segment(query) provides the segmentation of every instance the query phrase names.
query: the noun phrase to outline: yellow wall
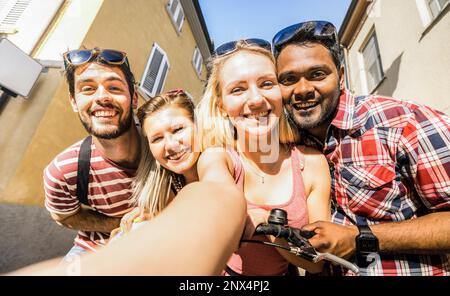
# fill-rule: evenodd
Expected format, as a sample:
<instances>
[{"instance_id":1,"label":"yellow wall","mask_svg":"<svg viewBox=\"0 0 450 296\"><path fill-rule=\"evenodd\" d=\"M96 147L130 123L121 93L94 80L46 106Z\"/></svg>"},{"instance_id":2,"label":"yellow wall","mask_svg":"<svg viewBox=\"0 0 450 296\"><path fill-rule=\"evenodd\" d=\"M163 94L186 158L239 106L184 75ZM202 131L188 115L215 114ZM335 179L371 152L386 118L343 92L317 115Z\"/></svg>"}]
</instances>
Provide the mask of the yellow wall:
<instances>
[{"instance_id":1,"label":"yellow wall","mask_svg":"<svg viewBox=\"0 0 450 296\"><path fill-rule=\"evenodd\" d=\"M62 75L59 70L51 69L49 72L41 75L28 99L19 98L10 98L0 116L0 200L3 200L4 194L2 194L10 182L17 168L21 163L29 145L39 125L42 118L46 112L49 105L52 101L52 97L59 84L62 79ZM20 191L24 186L19 185L12 189L12 195L15 190ZM33 161L28 165L33 167Z\"/></svg>"},{"instance_id":2,"label":"yellow wall","mask_svg":"<svg viewBox=\"0 0 450 296\"><path fill-rule=\"evenodd\" d=\"M377 0L373 10L362 26L349 50L349 59L348 64L350 72L352 90L359 95L366 92L362 78L364 74L359 60L361 51L371 30L375 28L379 45L382 64L386 78L376 90L375 93L413 101L433 107L450 115L450 101L448 97L450 86L448 82L450 78L450 36L447 31L450 26L450 17L448 11L443 13L443 17L426 32L427 26L422 22L417 2L424 0L408 1L395 0L391 1L383 1Z\"/></svg>"},{"instance_id":3,"label":"yellow wall","mask_svg":"<svg viewBox=\"0 0 450 296\"><path fill-rule=\"evenodd\" d=\"M178 36L165 8L167 0L136 0L130 1L116 0L106 0L101 8L84 39L83 45L89 48L96 46L104 48L111 48L120 49L128 53L131 66L137 80L140 80L149 56L153 43L157 42L168 55L170 67L164 89L183 88L189 92L197 99L203 92L204 83L198 77L191 62L195 46L195 42L188 23L185 18L181 34ZM22 158L9 166L9 172L2 176L5 185L0 184L0 202L43 205L42 170L53 158L58 153L81 138L86 134L79 121L77 114L73 113L68 102L68 88L65 82L59 77L56 81L61 81L56 90L45 111L35 115L31 124L37 126L33 135L26 135L29 144L16 142L8 146L8 150L14 151L23 147ZM48 95L52 89L36 89L36 94L30 99L36 101L37 97ZM17 106L14 116L22 116L21 120L30 121ZM4 159L6 155L2 146L0 160ZM203 69L203 79L205 79L205 69ZM9 125L10 130L16 125ZM4 113L9 112L6 108Z\"/></svg>"}]
</instances>

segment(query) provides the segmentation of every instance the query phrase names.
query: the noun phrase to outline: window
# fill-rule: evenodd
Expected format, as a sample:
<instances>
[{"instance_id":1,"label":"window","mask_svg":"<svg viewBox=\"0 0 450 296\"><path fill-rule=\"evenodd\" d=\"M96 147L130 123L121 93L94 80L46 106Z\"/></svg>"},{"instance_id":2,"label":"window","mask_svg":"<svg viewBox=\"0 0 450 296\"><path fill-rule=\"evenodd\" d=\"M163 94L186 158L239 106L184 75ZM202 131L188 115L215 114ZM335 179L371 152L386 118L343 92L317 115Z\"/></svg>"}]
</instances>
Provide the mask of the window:
<instances>
[{"instance_id":1,"label":"window","mask_svg":"<svg viewBox=\"0 0 450 296\"><path fill-rule=\"evenodd\" d=\"M0 33L6 33L9 40L22 50L28 54L32 52L38 42L50 24L58 10L64 1L62 0L0 0Z\"/></svg>"},{"instance_id":2,"label":"window","mask_svg":"<svg viewBox=\"0 0 450 296\"><path fill-rule=\"evenodd\" d=\"M202 67L203 59L199 49L197 48L199 47L195 47L194 54L193 53L192 63L199 77L201 76L202 71Z\"/></svg>"},{"instance_id":3,"label":"window","mask_svg":"<svg viewBox=\"0 0 450 296\"><path fill-rule=\"evenodd\" d=\"M364 67L366 75L367 85L368 91L373 91L378 85L384 77L378 44L375 31L371 35L367 43L363 49L362 54L364 63Z\"/></svg>"},{"instance_id":4,"label":"window","mask_svg":"<svg viewBox=\"0 0 450 296\"><path fill-rule=\"evenodd\" d=\"M184 13L180 0L169 0L169 1L166 8L177 31L179 34L181 31L184 20Z\"/></svg>"},{"instance_id":5,"label":"window","mask_svg":"<svg viewBox=\"0 0 450 296\"><path fill-rule=\"evenodd\" d=\"M157 94L161 93L167 76L168 70L170 66L166 53L155 43L152 48L149 59L146 66L141 80L140 89L146 94L151 97L153 97Z\"/></svg>"},{"instance_id":6,"label":"window","mask_svg":"<svg viewBox=\"0 0 450 296\"><path fill-rule=\"evenodd\" d=\"M450 0L426 0L431 14L433 18L436 18L439 14L444 8L445 6Z\"/></svg>"}]
</instances>

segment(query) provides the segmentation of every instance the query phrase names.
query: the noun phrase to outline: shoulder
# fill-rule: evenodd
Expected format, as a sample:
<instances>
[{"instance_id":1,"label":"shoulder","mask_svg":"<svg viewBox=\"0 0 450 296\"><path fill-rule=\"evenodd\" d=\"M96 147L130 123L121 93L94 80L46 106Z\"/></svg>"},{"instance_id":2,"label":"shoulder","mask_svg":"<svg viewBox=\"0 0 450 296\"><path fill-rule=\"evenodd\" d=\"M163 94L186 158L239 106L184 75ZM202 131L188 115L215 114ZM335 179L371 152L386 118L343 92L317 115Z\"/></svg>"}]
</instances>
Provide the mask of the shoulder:
<instances>
[{"instance_id":1,"label":"shoulder","mask_svg":"<svg viewBox=\"0 0 450 296\"><path fill-rule=\"evenodd\" d=\"M45 175L49 174L55 177L61 177L65 174L67 174L77 170L78 157L81 143L83 141L79 141L65 149L56 156L53 159L47 166L44 171Z\"/></svg>"},{"instance_id":2,"label":"shoulder","mask_svg":"<svg viewBox=\"0 0 450 296\"><path fill-rule=\"evenodd\" d=\"M308 167L313 167L318 166L322 167L323 166L328 167L328 164L326 158L323 153L316 149L312 147L306 146L300 145L302 146L296 146L296 147L303 155L305 161L305 165Z\"/></svg>"},{"instance_id":3,"label":"shoulder","mask_svg":"<svg viewBox=\"0 0 450 296\"><path fill-rule=\"evenodd\" d=\"M297 148L303 156L304 162L304 168L302 172L304 182L307 187L311 185L315 187L318 185L329 186L330 178L329 166L326 157L319 151L314 148L306 146L297 146Z\"/></svg>"},{"instance_id":4,"label":"shoulder","mask_svg":"<svg viewBox=\"0 0 450 296\"><path fill-rule=\"evenodd\" d=\"M231 160L231 158L226 148L220 147L209 147L202 152L199 158L199 164L205 165L206 164L214 164L218 162L224 162L224 161L228 164Z\"/></svg>"},{"instance_id":5,"label":"shoulder","mask_svg":"<svg viewBox=\"0 0 450 296\"><path fill-rule=\"evenodd\" d=\"M359 96L355 97L354 106L354 116L355 122L359 122L368 127L367 125L390 127L402 127L410 123L411 121L418 122L434 117L440 117L447 118L446 115L430 107L416 103L412 101L404 100L388 97L373 95L368 96Z\"/></svg>"},{"instance_id":6,"label":"shoulder","mask_svg":"<svg viewBox=\"0 0 450 296\"><path fill-rule=\"evenodd\" d=\"M233 176L235 168L234 163L231 157L226 148L208 148L202 152L197 165L197 169L201 180L208 176L214 176L213 178L221 176L221 177L228 175Z\"/></svg>"}]
</instances>

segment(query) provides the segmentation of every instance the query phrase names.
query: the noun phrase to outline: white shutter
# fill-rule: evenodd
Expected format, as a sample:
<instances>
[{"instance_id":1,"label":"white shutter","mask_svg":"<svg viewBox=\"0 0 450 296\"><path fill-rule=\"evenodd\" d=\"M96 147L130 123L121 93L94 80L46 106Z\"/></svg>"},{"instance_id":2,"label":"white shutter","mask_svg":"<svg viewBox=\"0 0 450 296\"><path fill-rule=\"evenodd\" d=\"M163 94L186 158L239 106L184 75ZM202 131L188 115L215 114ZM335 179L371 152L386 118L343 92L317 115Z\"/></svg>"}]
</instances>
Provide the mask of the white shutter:
<instances>
[{"instance_id":1,"label":"white shutter","mask_svg":"<svg viewBox=\"0 0 450 296\"><path fill-rule=\"evenodd\" d=\"M17 30L17 23L20 19L23 13L28 6L31 0L16 1L8 0L0 0L0 32L5 33L12 33Z\"/></svg>"},{"instance_id":2,"label":"white shutter","mask_svg":"<svg viewBox=\"0 0 450 296\"><path fill-rule=\"evenodd\" d=\"M200 76L202 71L202 67L203 59L199 50L198 47L195 47L194 54L193 53L192 63L198 75Z\"/></svg>"},{"instance_id":3,"label":"white shutter","mask_svg":"<svg viewBox=\"0 0 450 296\"><path fill-rule=\"evenodd\" d=\"M176 26L178 31L181 32L182 27L184 19L184 12L180 3L179 2L178 9L176 16Z\"/></svg>"},{"instance_id":4,"label":"white shutter","mask_svg":"<svg viewBox=\"0 0 450 296\"><path fill-rule=\"evenodd\" d=\"M181 32L182 27L184 20L184 12L181 4L179 0L170 0L167 5L167 10L175 27L178 32Z\"/></svg>"},{"instance_id":5,"label":"white shutter","mask_svg":"<svg viewBox=\"0 0 450 296\"><path fill-rule=\"evenodd\" d=\"M45 31L63 2L63 0L0 0L0 31L12 32L17 31L17 33L8 35L8 39L21 49L28 54L30 54Z\"/></svg>"},{"instance_id":6,"label":"white shutter","mask_svg":"<svg viewBox=\"0 0 450 296\"><path fill-rule=\"evenodd\" d=\"M143 75L141 79L140 87L143 92L149 96L152 97L160 93L164 86L165 81L167 76L168 70L170 66L166 53L155 43L151 51L150 56L145 69Z\"/></svg>"},{"instance_id":7,"label":"white shutter","mask_svg":"<svg viewBox=\"0 0 450 296\"><path fill-rule=\"evenodd\" d=\"M179 1L177 0L171 0L169 3L169 10L172 16L174 16L179 3Z\"/></svg>"}]
</instances>

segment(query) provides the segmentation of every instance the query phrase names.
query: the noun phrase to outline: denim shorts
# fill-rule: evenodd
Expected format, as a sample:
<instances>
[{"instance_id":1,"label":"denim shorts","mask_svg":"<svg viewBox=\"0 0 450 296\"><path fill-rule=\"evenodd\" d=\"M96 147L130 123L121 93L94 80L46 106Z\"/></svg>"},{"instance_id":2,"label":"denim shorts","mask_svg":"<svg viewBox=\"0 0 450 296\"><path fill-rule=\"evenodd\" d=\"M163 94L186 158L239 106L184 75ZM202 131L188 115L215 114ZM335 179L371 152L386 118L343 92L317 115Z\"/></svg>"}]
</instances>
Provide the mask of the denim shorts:
<instances>
[{"instance_id":1,"label":"denim shorts","mask_svg":"<svg viewBox=\"0 0 450 296\"><path fill-rule=\"evenodd\" d=\"M74 245L69 251L63 259L63 262L66 263L72 263L76 257L81 256L82 254L87 252L87 250L77 245Z\"/></svg>"}]
</instances>

